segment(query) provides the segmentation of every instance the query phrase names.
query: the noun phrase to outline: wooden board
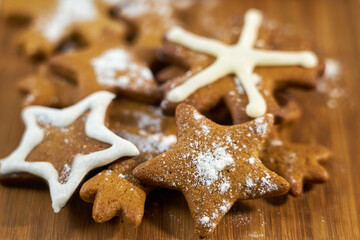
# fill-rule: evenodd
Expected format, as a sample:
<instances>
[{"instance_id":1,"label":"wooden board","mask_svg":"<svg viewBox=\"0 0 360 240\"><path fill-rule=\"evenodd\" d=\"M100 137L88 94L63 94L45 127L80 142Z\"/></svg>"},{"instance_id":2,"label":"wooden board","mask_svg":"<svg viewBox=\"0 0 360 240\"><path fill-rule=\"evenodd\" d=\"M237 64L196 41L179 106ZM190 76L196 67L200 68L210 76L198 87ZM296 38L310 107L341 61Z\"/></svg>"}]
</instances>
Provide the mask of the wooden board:
<instances>
[{"instance_id":1,"label":"wooden board","mask_svg":"<svg viewBox=\"0 0 360 240\"><path fill-rule=\"evenodd\" d=\"M307 30L311 35L320 54L328 58L338 59L343 68L343 77L339 83L348 93L347 97L342 97L335 108L328 108L328 94L323 95L316 91L307 93L294 93L304 108L304 115L292 134L293 141L319 143L332 149L333 156L326 166L332 179L325 184L312 186L299 198L287 197L271 200L252 200L238 202L223 219L212 236L211 239L360 239L360 186L359 182L360 160L360 125L359 108L360 98L358 92L360 88L360 2L356 0L261 0L257 1L239 1L241 12L250 7L262 9L268 17L283 23L291 23L301 30ZM47 189L0 187L0 239L198 239L193 233L194 227L185 199L180 193L167 190L158 190L150 194L146 203L146 211L142 224L137 228L128 225L117 218L107 223L97 224L91 219L91 205L83 202L76 194L66 207L58 214L53 213L49 194ZM18 144L24 129L20 116L21 106L21 96L16 89L17 79L33 71L34 67L17 55L14 41L17 31L10 31L1 20L0 30L0 158L7 156Z\"/></svg>"}]
</instances>

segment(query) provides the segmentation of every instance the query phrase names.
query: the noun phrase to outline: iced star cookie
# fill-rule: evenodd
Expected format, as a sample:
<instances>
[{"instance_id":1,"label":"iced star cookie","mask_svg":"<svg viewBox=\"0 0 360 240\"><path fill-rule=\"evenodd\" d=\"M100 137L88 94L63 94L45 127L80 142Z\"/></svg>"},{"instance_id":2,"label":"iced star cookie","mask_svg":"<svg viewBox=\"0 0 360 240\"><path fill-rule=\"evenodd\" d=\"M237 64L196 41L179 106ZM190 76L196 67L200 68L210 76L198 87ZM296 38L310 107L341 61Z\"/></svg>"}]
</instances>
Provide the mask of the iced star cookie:
<instances>
[{"instance_id":1,"label":"iced star cookie","mask_svg":"<svg viewBox=\"0 0 360 240\"><path fill-rule=\"evenodd\" d=\"M93 169L110 163L121 157L128 156L134 156L139 153L137 148L131 143L118 136L105 127L104 123L108 106L111 102L115 95L105 91L101 91L91 95L74 105L63 109L55 109L37 106L29 107L24 109L22 114L26 129L20 144L16 150L7 157L0 161L0 173L4 174L25 172L38 176L46 180L49 186L53 207L55 212L59 212L65 205L87 173Z\"/></svg>"},{"instance_id":2,"label":"iced star cookie","mask_svg":"<svg viewBox=\"0 0 360 240\"><path fill-rule=\"evenodd\" d=\"M217 125L203 116L190 105L180 104L177 108L176 114L177 134L177 143L173 148L153 159L139 165L133 171L134 176L144 183L181 191L184 195L188 203L190 211L195 223L195 232L202 237L209 235L236 200L284 195L289 189L288 182L264 166L259 159L259 155L265 140L272 127L273 119L272 115L266 115L244 124L229 126Z\"/></svg>"},{"instance_id":3,"label":"iced star cookie","mask_svg":"<svg viewBox=\"0 0 360 240\"><path fill-rule=\"evenodd\" d=\"M261 155L260 158L263 164L270 169L286 179L290 184L290 194L296 197L301 195L303 190L303 183L321 183L325 182L329 179L329 175L325 168L321 165L327 161L331 154L331 152L326 148L320 145L302 144L298 144L290 142L284 139L274 130L269 138Z\"/></svg>"},{"instance_id":4,"label":"iced star cookie","mask_svg":"<svg viewBox=\"0 0 360 240\"><path fill-rule=\"evenodd\" d=\"M149 103L156 103L160 101L162 97L162 92L159 88L147 63L141 59L133 49L122 44L115 43L114 41L107 41L99 45L90 47L86 49L61 54L54 57L50 58L49 63L41 67L35 75L27 77L20 82L20 89L28 94L25 100L25 104L39 104L49 106L68 106L92 93L101 90L105 90L113 92L121 96Z\"/></svg>"},{"instance_id":5,"label":"iced star cookie","mask_svg":"<svg viewBox=\"0 0 360 240\"><path fill-rule=\"evenodd\" d=\"M271 44L272 38L264 34L263 39L256 39L262 20L262 14L256 10L249 10L245 16L245 23L239 41L234 45L228 45L218 41L198 36L179 28L174 28L166 34L165 51L185 65L190 70L184 75L174 79L164 86L166 96L162 103L164 112L171 113L179 102L183 101L192 105L201 111L205 111L215 105L223 97L228 106L238 105L230 109L235 123L243 122L266 112L273 113L278 119L286 118L284 110L277 102L274 96L274 91L288 87L314 88L317 77L321 72L322 67L318 63L317 57L312 52L306 51L293 52L273 50ZM257 46L260 40L262 40L262 48ZM215 58L207 56L207 54L215 56ZM193 55L199 61L195 62Z\"/></svg>"},{"instance_id":6,"label":"iced star cookie","mask_svg":"<svg viewBox=\"0 0 360 240\"><path fill-rule=\"evenodd\" d=\"M22 1L14 0L5 0L4 2L6 15L9 16L13 15L17 16L22 14L26 16L30 16L32 20L29 26L20 37L19 44L25 55L29 57L47 57L56 51L67 41L71 39L76 39L76 42L81 45L93 45L96 43L100 43L106 39L118 39L119 42L126 38L126 27L123 23L110 17L109 11L114 5L108 1L102 0L79 0L75 1L69 0L64 0L42 1L36 0L37 9L30 4L26 4Z\"/></svg>"},{"instance_id":7,"label":"iced star cookie","mask_svg":"<svg viewBox=\"0 0 360 240\"><path fill-rule=\"evenodd\" d=\"M143 185L132 175L132 171L137 165L154 157L170 149L170 147L176 143L176 138L175 134L176 130L174 117L163 117L159 109L139 103L126 101L122 100L115 101L110 110L110 127L116 134L133 143L140 151L139 155L128 160L121 159L111 164L108 168L86 182L85 182L80 191L80 195L83 200L87 202L93 203L93 219L97 222L105 222L118 215L122 215L124 219L136 226L140 224L143 216L146 196L153 188L153 187Z\"/></svg>"}]
</instances>

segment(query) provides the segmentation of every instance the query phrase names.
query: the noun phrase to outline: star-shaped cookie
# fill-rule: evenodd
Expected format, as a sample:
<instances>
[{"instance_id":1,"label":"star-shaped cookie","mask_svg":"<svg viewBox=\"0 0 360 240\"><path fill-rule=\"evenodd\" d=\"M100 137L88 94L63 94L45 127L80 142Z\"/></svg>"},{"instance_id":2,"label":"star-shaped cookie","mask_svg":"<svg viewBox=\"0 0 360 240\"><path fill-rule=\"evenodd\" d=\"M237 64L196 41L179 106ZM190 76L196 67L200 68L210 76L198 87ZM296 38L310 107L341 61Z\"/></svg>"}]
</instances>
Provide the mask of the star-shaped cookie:
<instances>
[{"instance_id":1,"label":"star-shaped cookie","mask_svg":"<svg viewBox=\"0 0 360 240\"><path fill-rule=\"evenodd\" d=\"M176 109L177 143L173 148L151 160L143 163L136 167L133 172L134 176L144 183L181 191L187 200L191 214L195 222L195 232L201 236L207 236L213 231L221 219L236 201L240 199L249 199L282 195L288 191L289 185L286 180L266 168L261 162L258 157L267 136L272 127L273 119L272 115L266 115L255 120L240 125L226 126L218 125L204 117L190 105L180 104Z\"/></svg>"},{"instance_id":2,"label":"star-shaped cookie","mask_svg":"<svg viewBox=\"0 0 360 240\"><path fill-rule=\"evenodd\" d=\"M101 223L109 220L118 215L123 215L125 220L136 226L140 224L143 216L146 197L147 193L153 188L144 186L132 175L132 171L139 163L133 159L127 160L120 160L112 164L108 169L101 172L83 184L80 193L81 198L85 201L93 204L93 209L92 216L95 221Z\"/></svg>"},{"instance_id":3,"label":"star-shaped cookie","mask_svg":"<svg viewBox=\"0 0 360 240\"><path fill-rule=\"evenodd\" d=\"M296 197L301 195L303 190L303 183L321 183L326 182L329 178L328 172L326 170L321 164L326 163L331 154L331 152L326 148L320 145L302 144L298 144L290 142L284 139L274 130L271 134L260 157L263 164L270 169L286 179L290 184L290 194Z\"/></svg>"},{"instance_id":4,"label":"star-shaped cookie","mask_svg":"<svg viewBox=\"0 0 360 240\"><path fill-rule=\"evenodd\" d=\"M146 196L154 187L142 185L132 174L132 171L137 165L154 157L165 151L169 150L172 145L176 143L175 128L175 122L173 117L167 117L161 116L161 112L157 108L134 102L119 100L114 102L110 110L110 128L118 135L131 142L138 147L140 154L128 160L121 159L111 164L108 168L86 182L85 182L80 191L80 195L83 200L87 202L94 203L93 208L93 217L96 222L105 222L118 215L123 215L124 219L136 226L140 224L143 216Z\"/></svg>"},{"instance_id":5,"label":"star-shaped cookie","mask_svg":"<svg viewBox=\"0 0 360 240\"><path fill-rule=\"evenodd\" d=\"M136 52L127 46L110 41L105 41L100 45L92 46L86 49L61 54L54 57L50 58L49 63L41 67L36 75L28 77L20 82L20 89L28 93L29 97L25 98L25 104L38 104L50 106L67 106L74 103L92 93L101 90L107 90L122 96L149 103L158 103L162 97L162 91L158 87L153 75L146 62L139 58Z\"/></svg>"},{"instance_id":6,"label":"star-shaped cookie","mask_svg":"<svg viewBox=\"0 0 360 240\"><path fill-rule=\"evenodd\" d=\"M311 65L314 67L307 69L290 65L305 64L311 62L316 63L316 58L308 52L294 52L270 51L265 49L272 49L273 45L273 40L276 39L275 32L262 27L259 35L262 37L257 42L262 41L261 47L255 44L255 40L254 35L259 27L254 25L253 15L255 15L255 20L259 21L259 13L254 10L247 13L245 21L244 31L237 45L229 45L231 49L241 48L241 41L246 43L249 38L256 47L250 49L248 54L256 56L258 51L263 54L275 57L265 63L261 63L254 69L254 73L250 74L246 77L253 86L250 91L261 93L250 97L246 89L250 86L245 86L240 80L242 73L238 72L237 77L231 76L224 76L219 58L215 59L198 51L209 53L208 50L204 51L203 46L211 45L208 49L213 49L211 54L218 54L224 44L214 40L199 37L180 29L173 29L167 35L168 40L164 42L165 55L190 69L185 75L175 78L164 85L166 96L162 103L163 108L165 113L172 114L177 104L173 102L183 101L193 105L202 112L207 110L217 104L220 99L224 99L230 110L233 118L234 123L240 123L251 119L246 112L246 108L249 103L249 97L254 99L255 105L261 104L258 97L263 97L267 108L267 112L272 113L279 119L286 118L287 108L279 105L274 96L274 92L280 89L288 87L313 88L316 83L317 76L321 73L322 65ZM212 71L210 80L204 85L202 85L203 75L210 71ZM181 95L181 99L174 100L177 94ZM262 67L269 64L275 67ZM174 41L179 44L172 43L168 41ZM195 78L194 84L190 83ZM281 58L284 62L278 62ZM241 63L236 67L241 67ZM261 108L256 107L257 111ZM252 64L250 67L255 68ZM256 85L256 89L252 88ZM236 63L239 61L232 61Z\"/></svg>"},{"instance_id":7,"label":"star-shaped cookie","mask_svg":"<svg viewBox=\"0 0 360 240\"><path fill-rule=\"evenodd\" d=\"M19 44L27 57L47 57L56 51L67 41L75 38L80 45L91 45L98 44L107 39L118 39L119 42L126 37L126 28L125 24L117 20L111 18L109 11L113 6L109 1L101 0L79 0L75 1L69 0L55 0L41 6L40 10L33 17L31 24L20 37ZM11 7L16 3L6 3L9 9L7 14L11 16L11 9L14 9L14 15L21 11L20 7ZM23 9L32 4L22 4ZM25 13L28 11L22 11Z\"/></svg>"},{"instance_id":8,"label":"star-shaped cookie","mask_svg":"<svg viewBox=\"0 0 360 240\"><path fill-rule=\"evenodd\" d=\"M63 109L55 109L37 106L29 107L24 109L22 115L26 126L26 130L20 144L17 149L6 158L0 161L0 174L23 172L30 173L38 176L46 180L49 186L53 207L55 212L59 212L61 208L65 205L76 189L86 174L93 169L110 163L124 156L134 156L140 153L138 149L131 143L118 136L105 127L104 122L108 106L111 102L115 95L105 91L100 91L91 95L74 105Z\"/></svg>"}]
</instances>

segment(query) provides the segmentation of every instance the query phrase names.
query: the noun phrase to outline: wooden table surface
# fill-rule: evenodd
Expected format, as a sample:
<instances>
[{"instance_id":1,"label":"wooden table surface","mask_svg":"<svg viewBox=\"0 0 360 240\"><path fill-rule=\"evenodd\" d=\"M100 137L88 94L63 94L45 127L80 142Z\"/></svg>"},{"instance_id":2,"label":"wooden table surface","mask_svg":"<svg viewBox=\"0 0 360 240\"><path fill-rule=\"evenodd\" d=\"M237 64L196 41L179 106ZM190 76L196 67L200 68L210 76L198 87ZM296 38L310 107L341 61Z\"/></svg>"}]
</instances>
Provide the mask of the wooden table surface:
<instances>
[{"instance_id":1,"label":"wooden table surface","mask_svg":"<svg viewBox=\"0 0 360 240\"><path fill-rule=\"evenodd\" d=\"M359 108L360 98L358 92L360 88L360 0L276 0L262 1L258 0L239 3L244 9L252 7L262 9L267 16L282 23L291 23L301 30L307 30L313 38L316 47L322 56L338 60L342 67L342 74L337 84L348 94L337 100L337 106L330 102L330 93L322 94L316 91L307 93L294 93L305 110L302 119L294 127L292 137L294 141L316 143L329 147L334 154L326 166L331 178L327 183L308 187L306 192L300 198L285 197L274 200L251 200L237 202L220 223L211 238L216 239L360 239L359 227L360 223L360 127ZM180 193L167 190L157 190L148 196L144 218L138 229L128 225L117 218L107 223L97 224L91 218L91 205L83 202L77 193L60 213L55 214L52 209L49 193L46 188L19 188L0 186L0 239L198 239L193 233L194 227L185 199ZM21 106L21 96L16 89L17 79L33 71L34 67L17 55L14 41L16 32L8 29L1 20L0 28L0 159L6 156L18 145L24 129L20 116Z\"/></svg>"}]
</instances>

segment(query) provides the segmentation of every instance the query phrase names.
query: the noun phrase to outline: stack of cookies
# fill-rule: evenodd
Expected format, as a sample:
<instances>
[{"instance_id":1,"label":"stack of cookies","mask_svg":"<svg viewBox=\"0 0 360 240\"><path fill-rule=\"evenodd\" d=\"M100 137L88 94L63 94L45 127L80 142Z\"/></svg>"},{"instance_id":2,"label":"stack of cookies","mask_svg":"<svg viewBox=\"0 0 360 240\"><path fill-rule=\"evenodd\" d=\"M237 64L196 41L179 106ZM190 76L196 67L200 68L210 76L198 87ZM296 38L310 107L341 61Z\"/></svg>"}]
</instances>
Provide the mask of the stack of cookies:
<instances>
[{"instance_id":1,"label":"stack of cookies","mask_svg":"<svg viewBox=\"0 0 360 240\"><path fill-rule=\"evenodd\" d=\"M302 109L289 92L290 88L309 90L314 88L324 69L322 61L311 49L308 42L282 28L280 24L264 18L263 13L255 9L243 10L237 8L237 0L219 1L124 0L34 0L26 4L20 0L4 0L2 12L10 24L28 23L22 30L17 44L22 54L37 66L37 71L19 80L19 89L24 95L23 121L27 127L18 148L0 163L1 182L5 184L42 179L48 184L54 211L59 212L81 185L79 195L83 200L93 204L92 216L96 222L105 222L119 215L137 227L141 223L147 194L158 186L183 192L194 220L195 232L202 237L210 235L223 217L237 200L273 197L290 193L293 197L301 196L304 183L323 183L330 177L322 165L330 156L330 151L320 145L292 143L286 133L294 122L300 118Z\"/></svg>"}]
</instances>

